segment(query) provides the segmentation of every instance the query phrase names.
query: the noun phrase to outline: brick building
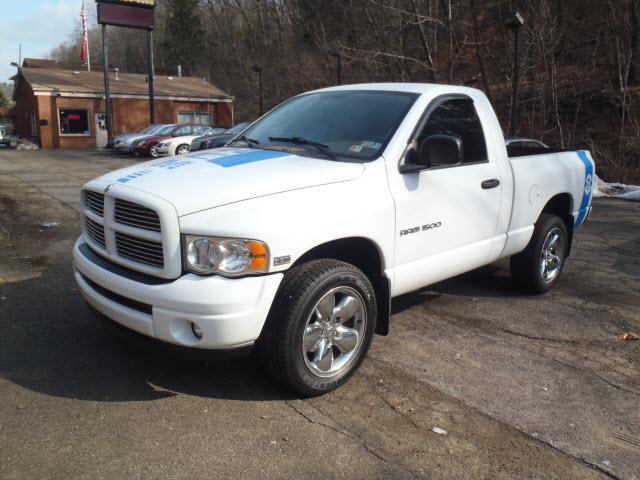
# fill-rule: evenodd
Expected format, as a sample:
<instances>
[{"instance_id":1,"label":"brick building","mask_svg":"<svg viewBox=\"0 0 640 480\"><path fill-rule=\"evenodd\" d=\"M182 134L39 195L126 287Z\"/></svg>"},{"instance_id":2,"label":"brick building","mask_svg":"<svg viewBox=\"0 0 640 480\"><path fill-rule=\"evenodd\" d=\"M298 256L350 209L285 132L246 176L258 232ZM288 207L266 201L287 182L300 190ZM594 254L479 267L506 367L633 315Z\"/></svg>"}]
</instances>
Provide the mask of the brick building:
<instances>
[{"instance_id":1,"label":"brick building","mask_svg":"<svg viewBox=\"0 0 640 480\"><path fill-rule=\"evenodd\" d=\"M22 138L28 138L44 148L81 148L102 147L106 145L104 82L102 69L90 72L63 68L38 59L26 59L14 78L15 84L13 97L15 102L13 111L16 133ZM202 79L191 77L156 76L154 81L156 123L202 123L229 126L233 125L233 98L215 86ZM149 107L147 77L141 74L116 73L113 69L110 73L110 91L112 99L113 127L114 134L138 131L149 124Z\"/></svg>"}]
</instances>

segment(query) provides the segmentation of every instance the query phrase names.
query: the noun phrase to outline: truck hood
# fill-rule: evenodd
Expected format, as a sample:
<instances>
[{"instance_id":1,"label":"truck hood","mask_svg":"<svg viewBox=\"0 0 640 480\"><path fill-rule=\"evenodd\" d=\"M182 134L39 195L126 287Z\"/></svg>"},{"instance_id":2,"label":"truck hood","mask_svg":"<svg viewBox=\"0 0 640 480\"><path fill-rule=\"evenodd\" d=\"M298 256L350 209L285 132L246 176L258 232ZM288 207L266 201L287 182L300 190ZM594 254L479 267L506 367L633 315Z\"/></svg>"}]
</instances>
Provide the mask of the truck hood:
<instances>
[{"instance_id":1,"label":"truck hood","mask_svg":"<svg viewBox=\"0 0 640 480\"><path fill-rule=\"evenodd\" d=\"M196 152L182 156L159 160L154 160L111 172L97 179L110 184L117 184L144 191L171 202L180 216L244 200L298 189L351 180L361 176L365 167L358 163L346 163L294 155L289 152L248 148L222 148L214 150Z\"/></svg>"}]
</instances>

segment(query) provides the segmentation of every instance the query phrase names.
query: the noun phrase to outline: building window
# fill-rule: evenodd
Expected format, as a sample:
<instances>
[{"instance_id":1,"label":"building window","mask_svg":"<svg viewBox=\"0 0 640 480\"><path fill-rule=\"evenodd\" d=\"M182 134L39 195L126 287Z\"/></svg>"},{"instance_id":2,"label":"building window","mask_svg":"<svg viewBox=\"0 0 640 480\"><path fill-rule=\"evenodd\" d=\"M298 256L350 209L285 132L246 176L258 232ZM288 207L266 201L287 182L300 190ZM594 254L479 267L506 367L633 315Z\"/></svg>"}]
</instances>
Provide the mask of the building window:
<instances>
[{"instance_id":1,"label":"building window","mask_svg":"<svg viewBox=\"0 0 640 480\"><path fill-rule=\"evenodd\" d=\"M31 112L30 115L31 137L37 137L38 135L38 129L36 120L36 116L35 112Z\"/></svg>"},{"instance_id":2,"label":"building window","mask_svg":"<svg viewBox=\"0 0 640 480\"><path fill-rule=\"evenodd\" d=\"M60 135L90 135L89 118L89 113L88 109L59 109L59 115Z\"/></svg>"},{"instance_id":3,"label":"building window","mask_svg":"<svg viewBox=\"0 0 640 480\"><path fill-rule=\"evenodd\" d=\"M209 112L197 112L178 112L177 120L179 124L190 124L213 125L213 114Z\"/></svg>"}]
</instances>

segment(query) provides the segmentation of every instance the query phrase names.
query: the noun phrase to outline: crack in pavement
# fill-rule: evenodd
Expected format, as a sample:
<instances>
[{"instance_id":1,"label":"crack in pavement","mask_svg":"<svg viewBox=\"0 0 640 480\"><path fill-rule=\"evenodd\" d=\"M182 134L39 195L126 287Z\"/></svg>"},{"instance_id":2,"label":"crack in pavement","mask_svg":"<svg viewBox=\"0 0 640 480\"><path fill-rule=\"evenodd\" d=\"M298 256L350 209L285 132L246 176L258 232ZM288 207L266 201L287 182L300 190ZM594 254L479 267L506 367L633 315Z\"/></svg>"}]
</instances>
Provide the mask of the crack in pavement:
<instances>
[{"instance_id":1,"label":"crack in pavement","mask_svg":"<svg viewBox=\"0 0 640 480\"><path fill-rule=\"evenodd\" d=\"M284 403L299 415L310 423L324 427L336 432L348 438L356 441L370 454L381 461L386 464L395 466L411 476L413 478L419 478L412 472L396 462L386 458L369 446L364 439L345 429L312 418L294 405L292 401L285 400ZM316 406L308 402L301 400L295 401L302 403L312 408L321 415L328 418L337 425L338 425L332 417L323 412Z\"/></svg>"},{"instance_id":2,"label":"crack in pavement","mask_svg":"<svg viewBox=\"0 0 640 480\"><path fill-rule=\"evenodd\" d=\"M599 465L591 462L585 458L575 455L560 448L556 446L550 441L543 438L534 436L525 431L520 430L514 426L516 430L520 431L529 437L543 444L548 446L554 450L571 458L572 458L586 466L599 472L611 479L616 480L622 480L622 478L607 470L603 468Z\"/></svg>"}]
</instances>

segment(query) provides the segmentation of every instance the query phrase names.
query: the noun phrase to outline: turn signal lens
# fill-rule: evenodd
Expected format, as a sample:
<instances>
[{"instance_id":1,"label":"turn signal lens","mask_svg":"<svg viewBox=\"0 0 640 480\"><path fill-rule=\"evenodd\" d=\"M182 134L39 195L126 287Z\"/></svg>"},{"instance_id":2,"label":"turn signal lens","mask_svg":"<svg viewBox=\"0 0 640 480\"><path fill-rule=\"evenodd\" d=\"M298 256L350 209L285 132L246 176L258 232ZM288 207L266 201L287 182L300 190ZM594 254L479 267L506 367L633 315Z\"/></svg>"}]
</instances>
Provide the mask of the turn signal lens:
<instances>
[{"instance_id":1,"label":"turn signal lens","mask_svg":"<svg viewBox=\"0 0 640 480\"><path fill-rule=\"evenodd\" d=\"M266 245L264 243L256 241L247 241L247 245L251 252L252 256L252 260L248 268L249 270L262 272L267 270L268 264L268 254Z\"/></svg>"}]
</instances>

